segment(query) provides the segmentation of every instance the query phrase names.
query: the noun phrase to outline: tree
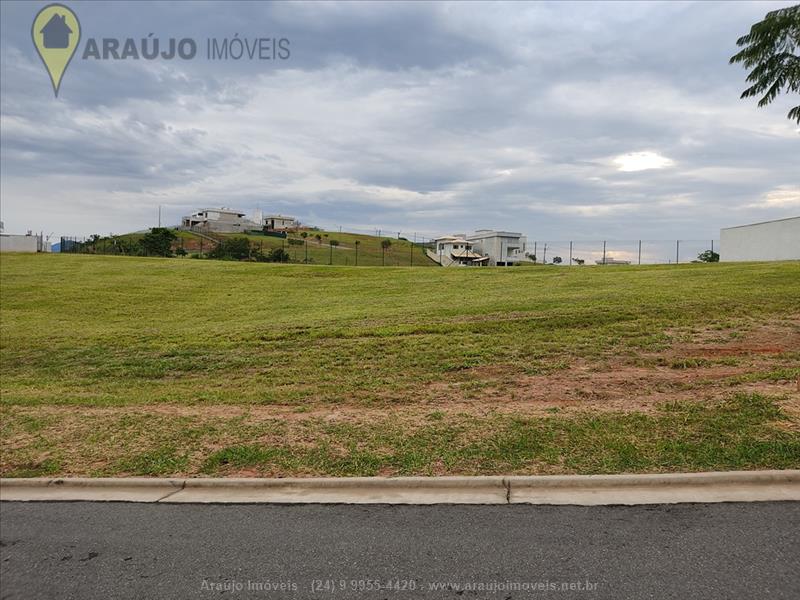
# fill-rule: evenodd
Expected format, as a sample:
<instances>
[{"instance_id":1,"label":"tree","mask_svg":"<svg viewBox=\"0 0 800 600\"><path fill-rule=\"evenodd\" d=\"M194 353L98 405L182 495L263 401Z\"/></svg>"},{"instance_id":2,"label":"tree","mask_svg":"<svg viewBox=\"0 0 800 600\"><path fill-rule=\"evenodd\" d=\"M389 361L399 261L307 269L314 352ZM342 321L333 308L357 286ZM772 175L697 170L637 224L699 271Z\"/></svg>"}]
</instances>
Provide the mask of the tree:
<instances>
[{"instance_id":1,"label":"tree","mask_svg":"<svg viewBox=\"0 0 800 600\"><path fill-rule=\"evenodd\" d=\"M334 239L329 239L330 255L329 261L329 265L332 265L333 249L335 247L339 245L338 241Z\"/></svg>"},{"instance_id":2,"label":"tree","mask_svg":"<svg viewBox=\"0 0 800 600\"><path fill-rule=\"evenodd\" d=\"M783 91L800 93L800 57L795 54L800 44L800 5L770 11L762 21L752 25L750 32L737 40L737 46L744 48L730 58L730 64L742 63L744 67L751 70L746 80L753 85L743 91L740 98L747 98L763 94L758 103L759 108L768 105ZM800 124L800 105L792 108L786 116Z\"/></svg>"},{"instance_id":3,"label":"tree","mask_svg":"<svg viewBox=\"0 0 800 600\"><path fill-rule=\"evenodd\" d=\"M586 260L582 259L574 257L574 258L571 259L577 264L580 265L584 265L585 261Z\"/></svg>"},{"instance_id":4,"label":"tree","mask_svg":"<svg viewBox=\"0 0 800 600\"><path fill-rule=\"evenodd\" d=\"M391 240L387 239L383 239L381 243L382 255L382 266L385 266L385 252L390 248L392 244Z\"/></svg>"},{"instance_id":5,"label":"tree","mask_svg":"<svg viewBox=\"0 0 800 600\"><path fill-rule=\"evenodd\" d=\"M553 256L552 263L555 264L561 264L562 262L562 258L559 256L555 256L554 258Z\"/></svg>"},{"instance_id":6,"label":"tree","mask_svg":"<svg viewBox=\"0 0 800 600\"><path fill-rule=\"evenodd\" d=\"M163 256L167 256L171 255L171 251L172 243L177 239L177 235L171 230L167 228L156 227L151 229L149 233L145 234L140 241L140 246L147 255Z\"/></svg>"},{"instance_id":7,"label":"tree","mask_svg":"<svg viewBox=\"0 0 800 600\"><path fill-rule=\"evenodd\" d=\"M706 262L710 263L715 262L719 262L720 257L718 253L711 250L707 250L700 253L697 257L700 262Z\"/></svg>"}]
</instances>

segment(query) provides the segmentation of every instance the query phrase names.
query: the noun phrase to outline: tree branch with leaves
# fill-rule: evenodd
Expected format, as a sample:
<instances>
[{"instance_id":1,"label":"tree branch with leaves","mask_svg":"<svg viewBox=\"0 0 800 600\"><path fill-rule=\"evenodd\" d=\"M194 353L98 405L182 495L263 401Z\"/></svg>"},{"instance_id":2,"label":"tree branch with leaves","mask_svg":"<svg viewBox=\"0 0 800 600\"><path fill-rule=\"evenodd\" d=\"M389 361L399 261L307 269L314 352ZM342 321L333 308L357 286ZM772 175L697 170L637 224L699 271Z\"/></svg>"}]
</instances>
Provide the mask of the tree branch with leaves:
<instances>
[{"instance_id":1,"label":"tree branch with leaves","mask_svg":"<svg viewBox=\"0 0 800 600\"><path fill-rule=\"evenodd\" d=\"M746 80L753 85L743 91L740 99L763 95L758 102L758 107L763 107L771 103L781 91L800 93L800 58L797 54L800 43L800 5L770 11L762 21L752 25L749 33L739 38L736 43L743 49L730 58L730 64L740 63L750 71ZM800 124L800 106L794 106L786 116Z\"/></svg>"}]
</instances>

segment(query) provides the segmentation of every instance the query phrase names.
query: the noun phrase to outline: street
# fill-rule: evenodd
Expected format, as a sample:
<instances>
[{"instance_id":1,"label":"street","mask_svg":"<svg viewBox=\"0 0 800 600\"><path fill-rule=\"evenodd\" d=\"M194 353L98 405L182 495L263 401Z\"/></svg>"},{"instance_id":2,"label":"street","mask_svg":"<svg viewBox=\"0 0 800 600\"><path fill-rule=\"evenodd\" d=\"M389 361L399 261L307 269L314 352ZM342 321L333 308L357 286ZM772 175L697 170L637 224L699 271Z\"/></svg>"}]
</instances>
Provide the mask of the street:
<instances>
[{"instance_id":1,"label":"street","mask_svg":"<svg viewBox=\"0 0 800 600\"><path fill-rule=\"evenodd\" d=\"M86 502L32 503L3 502L0 506L1 562L0 595L2 599L59 598L101 599L118 598L500 598L800 598L800 502L660 505L625 507L523 506L173 505Z\"/></svg>"}]
</instances>

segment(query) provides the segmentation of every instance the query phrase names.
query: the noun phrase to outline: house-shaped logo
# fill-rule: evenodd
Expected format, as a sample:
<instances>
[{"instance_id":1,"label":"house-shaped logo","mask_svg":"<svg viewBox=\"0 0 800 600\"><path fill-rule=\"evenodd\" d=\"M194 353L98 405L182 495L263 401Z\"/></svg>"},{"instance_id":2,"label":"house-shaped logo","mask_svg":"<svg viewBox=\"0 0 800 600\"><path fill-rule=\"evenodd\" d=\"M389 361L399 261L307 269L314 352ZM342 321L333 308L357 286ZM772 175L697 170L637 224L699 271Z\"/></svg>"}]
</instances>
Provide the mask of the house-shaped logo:
<instances>
[{"instance_id":1,"label":"house-shaped logo","mask_svg":"<svg viewBox=\"0 0 800 600\"><path fill-rule=\"evenodd\" d=\"M66 15L55 13L49 20L44 27L39 31L42 36L44 48L53 49L66 49L69 45L69 37L73 32L66 23Z\"/></svg>"},{"instance_id":2,"label":"house-shaped logo","mask_svg":"<svg viewBox=\"0 0 800 600\"><path fill-rule=\"evenodd\" d=\"M81 28L76 14L68 7L62 4L49 4L40 10L35 16L32 24L31 33L33 44L48 72L56 96L57 96L64 73L78 47L81 35Z\"/></svg>"}]
</instances>

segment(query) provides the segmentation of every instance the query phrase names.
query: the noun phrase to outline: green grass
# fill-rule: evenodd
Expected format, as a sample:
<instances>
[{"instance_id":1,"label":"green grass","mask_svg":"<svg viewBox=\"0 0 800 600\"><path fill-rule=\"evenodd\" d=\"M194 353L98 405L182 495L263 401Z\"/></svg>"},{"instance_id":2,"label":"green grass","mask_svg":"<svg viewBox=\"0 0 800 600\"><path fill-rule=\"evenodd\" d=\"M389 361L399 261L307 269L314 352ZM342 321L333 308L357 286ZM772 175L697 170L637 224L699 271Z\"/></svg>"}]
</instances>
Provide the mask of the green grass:
<instances>
[{"instance_id":1,"label":"green grass","mask_svg":"<svg viewBox=\"0 0 800 600\"><path fill-rule=\"evenodd\" d=\"M402 403L418 389L446 375L499 364L518 374L561 369L580 357L591 359L664 347L667 328L707 326L739 318L775 318L800 313L800 267L799 263L665 267L513 269L435 269L341 268L77 255L3 255L2 259L2 404L68 404L121 405L164 402L186 404L222 403L251 404L325 402Z\"/></svg>"},{"instance_id":2,"label":"green grass","mask_svg":"<svg viewBox=\"0 0 800 600\"><path fill-rule=\"evenodd\" d=\"M437 395L443 384L479 405L487 389L513 389L520 378L564 375L580 361L601 372L608 360L637 361L678 374L737 364L738 358L646 358L666 349L685 331L717 331L733 340L753 323L796 323L800 308L800 263L606 267L474 269L359 268L81 255L8 255L0 255L0 344L3 474L115 474L223 473L252 468L264 474L330 474L496 472L599 472L799 466L796 427L790 413L763 413L743 421L724 406L698 400L675 411L529 415L492 412L497 396L481 412L453 413ZM732 406L743 407L739 385L785 381L799 375L788 354L728 381ZM242 409L290 405L296 417L252 424L223 414L218 420L198 417L208 406ZM321 414L339 407L370 411L348 423L330 422ZM760 395L750 401L777 410L782 400ZM283 429L289 440L278 443L275 431ZM156 412L162 405L174 409L169 415ZM788 419L788 428L773 423Z\"/></svg>"}]
</instances>

